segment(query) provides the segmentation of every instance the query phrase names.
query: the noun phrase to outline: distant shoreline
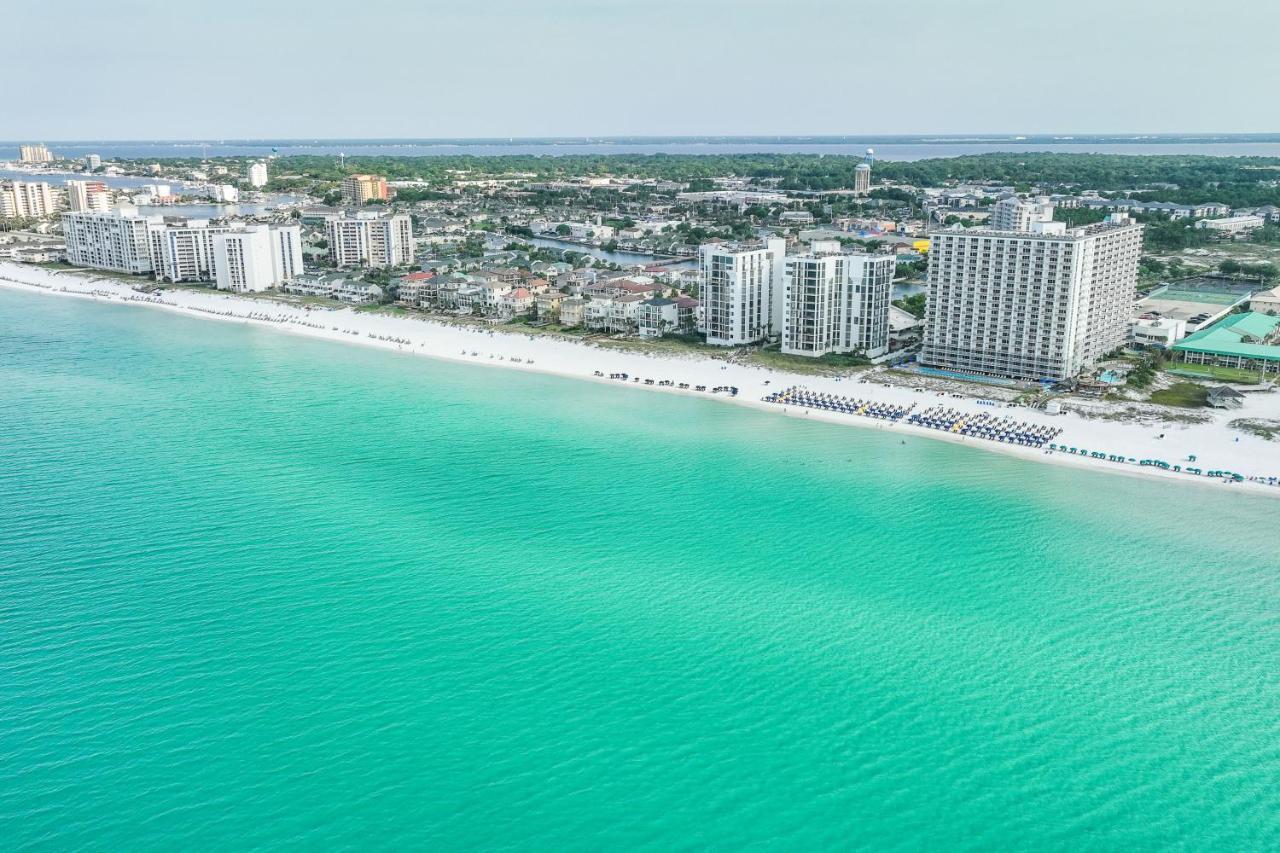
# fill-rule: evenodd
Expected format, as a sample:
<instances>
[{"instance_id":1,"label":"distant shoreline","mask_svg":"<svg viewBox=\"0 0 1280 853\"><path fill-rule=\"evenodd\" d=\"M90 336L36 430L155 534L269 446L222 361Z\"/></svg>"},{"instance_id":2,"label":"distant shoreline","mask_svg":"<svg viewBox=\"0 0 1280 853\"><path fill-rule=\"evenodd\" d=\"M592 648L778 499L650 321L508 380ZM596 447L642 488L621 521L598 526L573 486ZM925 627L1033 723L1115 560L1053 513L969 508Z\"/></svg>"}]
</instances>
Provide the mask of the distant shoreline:
<instances>
[{"instance_id":1,"label":"distant shoreline","mask_svg":"<svg viewBox=\"0 0 1280 853\"><path fill-rule=\"evenodd\" d=\"M489 157L526 155L543 157L632 155L711 156L780 154L862 157L870 147L879 161L912 161L991 153L1077 153L1082 154L1246 156L1280 157L1280 134L961 134L859 135L751 135L453 138L311 139L61 140L45 141L57 158L78 159L92 153L109 160L152 160L275 156L420 157L457 156ZM19 141L0 141L0 160L17 160Z\"/></svg>"},{"instance_id":2,"label":"distant shoreline","mask_svg":"<svg viewBox=\"0 0 1280 853\"><path fill-rule=\"evenodd\" d=\"M943 145L973 143L1080 143L1103 142L1118 144L1142 144L1280 142L1280 133L1086 133L1038 133L992 132L988 133L876 134L753 134L634 135L474 137L299 137L283 138L261 137L223 138L213 141L196 138L143 138L46 140L47 145L116 145L132 143L172 144L194 147L250 143L257 144L315 144L340 143L357 145L432 144L457 145L523 144L588 144L611 143L660 144L668 142L760 142L828 144L932 144ZM19 145L27 140L0 140L0 146Z\"/></svg>"}]
</instances>

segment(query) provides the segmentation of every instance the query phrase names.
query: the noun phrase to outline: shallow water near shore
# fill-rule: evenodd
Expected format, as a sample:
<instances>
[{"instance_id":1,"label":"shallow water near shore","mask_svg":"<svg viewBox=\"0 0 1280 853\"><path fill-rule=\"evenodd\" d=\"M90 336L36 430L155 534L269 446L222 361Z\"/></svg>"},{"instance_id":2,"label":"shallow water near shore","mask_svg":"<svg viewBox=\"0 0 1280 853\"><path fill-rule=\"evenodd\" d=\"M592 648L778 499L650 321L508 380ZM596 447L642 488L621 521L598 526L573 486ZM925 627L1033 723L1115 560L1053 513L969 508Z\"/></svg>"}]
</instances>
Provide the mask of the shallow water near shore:
<instances>
[{"instance_id":1,"label":"shallow water near shore","mask_svg":"<svg viewBox=\"0 0 1280 853\"><path fill-rule=\"evenodd\" d=\"M1280 542L1271 499L1024 462L964 447L800 420L693 399L418 358L160 312L0 290L0 837L15 847L126 849L273 846L800 847L1275 847L1280 841L1280 692Z\"/></svg>"}]
</instances>

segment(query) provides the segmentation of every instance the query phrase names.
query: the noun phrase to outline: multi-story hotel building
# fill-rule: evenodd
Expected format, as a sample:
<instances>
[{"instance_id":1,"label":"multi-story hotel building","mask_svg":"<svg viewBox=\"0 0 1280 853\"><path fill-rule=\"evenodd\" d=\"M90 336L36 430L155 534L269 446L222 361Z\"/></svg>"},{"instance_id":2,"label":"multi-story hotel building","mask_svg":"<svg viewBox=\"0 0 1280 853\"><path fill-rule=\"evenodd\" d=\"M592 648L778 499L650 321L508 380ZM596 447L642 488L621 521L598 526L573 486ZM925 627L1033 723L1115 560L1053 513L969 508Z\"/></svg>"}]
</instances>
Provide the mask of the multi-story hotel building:
<instances>
[{"instance_id":1,"label":"multi-story hotel building","mask_svg":"<svg viewBox=\"0 0 1280 853\"><path fill-rule=\"evenodd\" d=\"M63 213L62 220L68 262L74 265L134 274L150 273L154 271L150 230L155 224L151 219L137 215L136 208L123 207L106 213L86 212Z\"/></svg>"},{"instance_id":2,"label":"multi-story hotel building","mask_svg":"<svg viewBox=\"0 0 1280 853\"><path fill-rule=\"evenodd\" d=\"M372 200L386 201L388 197L388 186L385 178L381 176L364 174L359 174L345 177L341 185L341 193L343 204L358 206Z\"/></svg>"},{"instance_id":3,"label":"multi-story hotel building","mask_svg":"<svg viewBox=\"0 0 1280 853\"><path fill-rule=\"evenodd\" d=\"M888 353L891 292L896 265L896 256L815 251L808 254L786 257L781 349L784 353L816 357L831 353L857 352L872 358Z\"/></svg>"},{"instance_id":4,"label":"multi-story hotel building","mask_svg":"<svg viewBox=\"0 0 1280 853\"><path fill-rule=\"evenodd\" d=\"M23 163L46 163L53 162L54 157L50 150L43 144L30 144L19 146L19 160Z\"/></svg>"},{"instance_id":5,"label":"multi-story hotel building","mask_svg":"<svg viewBox=\"0 0 1280 853\"><path fill-rule=\"evenodd\" d=\"M136 208L124 207L106 212L77 212L62 214L68 260L75 265L139 274L152 272L157 280L176 282L215 281L220 288L241 291L260 291L283 284L304 271L300 225L246 225L238 222L212 225L208 220L166 221L161 216L139 217Z\"/></svg>"},{"instance_id":6,"label":"multi-story hotel building","mask_svg":"<svg viewBox=\"0 0 1280 853\"><path fill-rule=\"evenodd\" d=\"M100 181L68 180L65 184L69 209L73 212L105 212L111 207L111 194L106 185Z\"/></svg>"},{"instance_id":7,"label":"multi-story hotel building","mask_svg":"<svg viewBox=\"0 0 1280 853\"><path fill-rule=\"evenodd\" d=\"M707 342L716 345L737 345L759 342L781 334L783 307L783 264L785 256L785 240L776 238L760 244L711 243L699 248L700 296L704 308Z\"/></svg>"},{"instance_id":8,"label":"multi-story hotel building","mask_svg":"<svg viewBox=\"0 0 1280 853\"><path fill-rule=\"evenodd\" d=\"M211 226L207 220L188 220L184 222L166 224L161 217L151 217L149 221L153 263L156 279L172 282L194 282L211 280L214 276L214 235L223 231L230 230L230 226Z\"/></svg>"},{"instance_id":9,"label":"multi-story hotel building","mask_svg":"<svg viewBox=\"0 0 1280 853\"><path fill-rule=\"evenodd\" d=\"M392 214L381 212L361 211L353 214L347 212L326 218L331 263L338 267L354 267L358 266L383 267L410 264L415 256L411 217L406 213Z\"/></svg>"},{"instance_id":10,"label":"multi-story hotel building","mask_svg":"<svg viewBox=\"0 0 1280 853\"><path fill-rule=\"evenodd\" d=\"M1031 230L1034 223L1053 221L1054 207L1047 199L1027 200L1012 196L999 200L993 207L989 225L992 230L1026 232Z\"/></svg>"},{"instance_id":11,"label":"multi-story hotel building","mask_svg":"<svg viewBox=\"0 0 1280 853\"><path fill-rule=\"evenodd\" d=\"M1116 213L1106 222L1068 230L1062 222L1032 222L1030 232L986 230L940 231L931 234L924 341L919 360L922 365L962 372L1028 380L1065 379L1076 375L1125 342L1129 315L1133 304L1143 227Z\"/></svg>"},{"instance_id":12,"label":"multi-story hotel building","mask_svg":"<svg viewBox=\"0 0 1280 853\"><path fill-rule=\"evenodd\" d=\"M53 215L56 209L52 189L48 183L39 182L35 183L16 181L0 183L0 217L14 218L12 217L37 218Z\"/></svg>"},{"instance_id":13,"label":"multi-story hotel building","mask_svg":"<svg viewBox=\"0 0 1280 853\"><path fill-rule=\"evenodd\" d=\"M184 223L166 224L153 228L152 241L156 278L173 282L194 281L214 281L220 289L240 291L262 291L288 281L303 271L300 225L246 225L238 222L215 225L203 220L189 220ZM237 261L234 272L223 266L229 259Z\"/></svg>"}]
</instances>

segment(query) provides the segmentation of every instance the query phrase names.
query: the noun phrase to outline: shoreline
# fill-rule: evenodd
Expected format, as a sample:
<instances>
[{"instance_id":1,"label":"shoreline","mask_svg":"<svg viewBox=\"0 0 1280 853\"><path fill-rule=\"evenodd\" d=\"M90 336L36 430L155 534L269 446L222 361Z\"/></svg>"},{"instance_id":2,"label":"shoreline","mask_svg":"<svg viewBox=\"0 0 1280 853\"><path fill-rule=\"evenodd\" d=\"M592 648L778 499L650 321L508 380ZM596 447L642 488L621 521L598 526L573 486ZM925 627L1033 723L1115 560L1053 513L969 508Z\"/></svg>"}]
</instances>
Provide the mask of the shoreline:
<instances>
[{"instance_id":1,"label":"shoreline","mask_svg":"<svg viewBox=\"0 0 1280 853\"><path fill-rule=\"evenodd\" d=\"M1184 460L1183 447L1194 447L1202 470L1232 470L1248 477L1280 476L1280 444L1230 428L1222 418L1255 417L1280 419L1280 393L1251 394L1252 410L1239 409L1204 424L1170 423L1156 439L1149 424L1091 419L1075 413L1053 416L1027 408L998 412L977 399L876 383L864 378L813 376L695 356L637 352L507 330L493 330L421 316L403 317L357 312L348 307L300 307L217 291L169 290L145 296L133 290L131 281L94 276L93 271L59 271L0 261L0 285L18 291L156 308L194 317L250 324L326 340L358 343L389 351L472 365L480 364L731 403L764 412L950 443L1056 465L1175 482L1232 488L1237 491L1280 497L1280 487L1246 479L1240 482L1181 473L958 435L911 424L766 402L763 395L792 386L895 405L912 404L921 409L941 404L968 414L998 415L1063 430L1056 443L1093 449L1122 448L1125 457ZM739 387L738 397L691 389L694 385ZM655 384L664 380L689 383L689 390ZM640 382L609 379L609 373L626 373Z\"/></svg>"}]
</instances>

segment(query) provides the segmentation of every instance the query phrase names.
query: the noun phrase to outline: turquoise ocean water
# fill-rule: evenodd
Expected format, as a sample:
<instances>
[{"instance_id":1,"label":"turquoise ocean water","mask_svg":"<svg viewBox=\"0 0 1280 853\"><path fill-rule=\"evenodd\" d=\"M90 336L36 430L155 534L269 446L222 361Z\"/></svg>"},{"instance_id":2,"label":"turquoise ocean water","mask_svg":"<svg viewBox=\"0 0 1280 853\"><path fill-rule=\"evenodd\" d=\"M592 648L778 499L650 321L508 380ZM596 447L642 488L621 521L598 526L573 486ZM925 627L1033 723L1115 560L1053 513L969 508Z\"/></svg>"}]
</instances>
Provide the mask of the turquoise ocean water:
<instances>
[{"instance_id":1,"label":"turquoise ocean water","mask_svg":"<svg viewBox=\"0 0 1280 853\"><path fill-rule=\"evenodd\" d=\"M1246 495L1037 465L952 445L787 419L709 402L409 357L148 310L0 291L0 849L488 848L573 849L648 848L1277 849L1280 829L1280 502Z\"/></svg>"}]
</instances>

